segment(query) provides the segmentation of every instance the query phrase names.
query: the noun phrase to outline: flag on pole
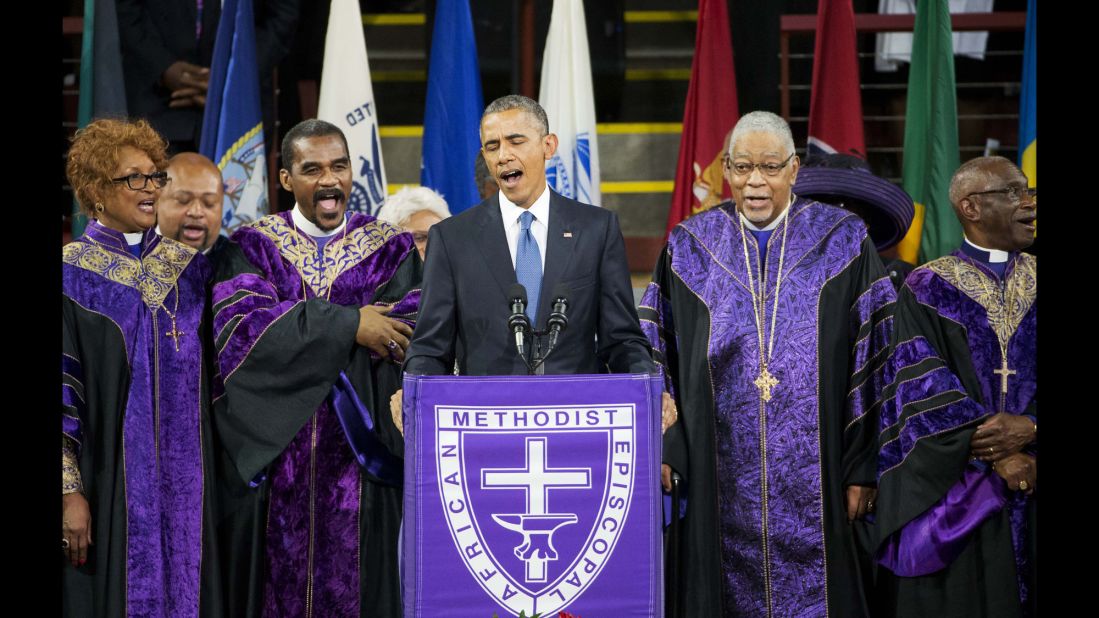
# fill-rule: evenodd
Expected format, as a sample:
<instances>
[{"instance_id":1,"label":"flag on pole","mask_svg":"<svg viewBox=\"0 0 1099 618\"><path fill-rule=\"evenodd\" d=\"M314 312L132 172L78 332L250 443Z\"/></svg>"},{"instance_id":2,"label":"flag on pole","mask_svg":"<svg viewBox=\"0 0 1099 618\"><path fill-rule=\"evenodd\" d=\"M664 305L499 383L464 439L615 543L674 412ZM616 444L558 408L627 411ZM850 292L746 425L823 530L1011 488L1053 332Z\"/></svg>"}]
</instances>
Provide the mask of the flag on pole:
<instances>
[{"instance_id":1,"label":"flag on pole","mask_svg":"<svg viewBox=\"0 0 1099 618\"><path fill-rule=\"evenodd\" d=\"M913 32L883 32L876 34L875 70L879 72L896 72L901 63L910 63L913 44ZM985 57L989 31L965 31L952 34L952 48L955 55L984 61ZM973 13L993 13L993 0L948 0L950 14ZM911 15L916 13L916 0L879 0L879 14L906 14Z\"/></svg>"},{"instance_id":2,"label":"flag on pole","mask_svg":"<svg viewBox=\"0 0 1099 618\"><path fill-rule=\"evenodd\" d=\"M476 48L469 5L466 0L440 0L437 4L431 44L422 144L421 184L442 194L451 212L455 214L481 202L474 175L475 158L479 156L480 143L479 124L484 107Z\"/></svg>"},{"instance_id":3,"label":"flag on pole","mask_svg":"<svg viewBox=\"0 0 1099 618\"><path fill-rule=\"evenodd\" d=\"M326 37L317 117L335 125L342 130L347 140L354 173L352 192L348 199L348 210L376 216L386 196L386 180L380 143L376 108L359 4L358 0L332 0Z\"/></svg>"},{"instance_id":4,"label":"flag on pole","mask_svg":"<svg viewBox=\"0 0 1099 618\"><path fill-rule=\"evenodd\" d=\"M1036 16L1036 0L1028 0L1027 8L1021 95L1020 99L1019 156L1019 166L1026 176L1030 187L1036 187Z\"/></svg>"},{"instance_id":5,"label":"flag on pole","mask_svg":"<svg viewBox=\"0 0 1099 618\"><path fill-rule=\"evenodd\" d=\"M601 205L600 174L596 128L596 119L586 27L582 0L554 0L543 60L539 94L540 103L547 113L550 130L558 136L559 144L556 153L546 164L546 176L548 185L560 194L588 204Z\"/></svg>"},{"instance_id":6,"label":"flag on pole","mask_svg":"<svg viewBox=\"0 0 1099 618\"><path fill-rule=\"evenodd\" d=\"M852 154L866 159L863 126L863 121L853 8L851 0L819 0L818 10L807 145L809 156L837 153Z\"/></svg>"},{"instance_id":7,"label":"flag on pole","mask_svg":"<svg viewBox=\"0 0 1099 618\"><path fill-rule=\"evenodd\" d=\"M79 92L77 126L84 127L95 118L108 116L126 117L127 109L117 19L114 0L85 0L79 82ZM74 200L74 215L72 221L72 238L81 236L88 218L81 213Z\"/></svg>"},{"instance_id":8,"label":"flag on pole","mask_svg":"<svg viewBox=\"0 0 1099 618\"><path fill-rule=\"evenodd\" d=\"M252 0L225 0L216 36L199 151L218 165L222 172L226 189L224 201L222 234L229 234L243 224L256 220L268 213L267 163L262 122Z\"/></svg>"},{"instance_id":9,"label":"flag on pole","mask_svg":"<svg viewBox=\"0 0 1099 618\"><path fill-rule=\"evenodd\" d=\"M961 243L962 231L949 200L949 188L951 177L960 164L954 63L953 59L951 21L947 0L924 0L918 3L914 28L914 37L908 85L903 160L903 188L915 201L915 216L907 234L898 245L899 256L910 263L919 264L935 259L956 249Z\"/></svg>"},{"instance_id":10,"label":"flag on pole","mask_svg":"<svg viewBox=\"0 0 1099 618\"><path fill-rule=\"evenodd\" d=\"M729 20L725 0L699 0L695 48L685 108L673 196L667 224L668 232L682 220L704 208L702 200L711 193L724 194L724 182L717 176L705 172L702 166L713 167L716 157L720 157L725 136L739 118ZM718 187L710 186L715 178Z\"/></svg>"}]
</instances>

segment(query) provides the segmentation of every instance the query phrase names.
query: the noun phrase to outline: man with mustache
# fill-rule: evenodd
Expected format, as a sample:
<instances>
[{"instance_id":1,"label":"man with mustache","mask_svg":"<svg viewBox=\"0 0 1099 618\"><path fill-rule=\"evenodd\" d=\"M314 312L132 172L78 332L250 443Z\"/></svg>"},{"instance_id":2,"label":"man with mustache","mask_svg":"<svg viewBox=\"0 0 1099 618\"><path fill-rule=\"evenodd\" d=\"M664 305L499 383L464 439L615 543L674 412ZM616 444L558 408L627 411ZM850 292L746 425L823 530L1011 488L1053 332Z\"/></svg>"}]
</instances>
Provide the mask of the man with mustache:
<instances>
[{"instance_id":1,"label":"man with mustache","mask_svg":"<svg viewBox=\"0 0 1099 618\"><path fill-rule=\"evenodd\" d=\"M220 535L224 541L230 615L400 616L397 538L401 515L403 442L386 411L386 401L399 386L400 366L417 313L422 265L411 235L368 215L346 212L352 185L352 163L344 135L334 124L308 119L288 131L282 145L281 185L296 196L293 210L270 215L236 231L219 262L212 296L215 341L225 391L214 413L216 437L227 455L220 470L229 498L223 499Z\"/></svg>"},{"instance_id":2,"label":"man with mustache","mask_svg":"<svg viewBox=\"0 0 1099 618\"><path fill-rule=\"evenodd\" d=\"M219 168L205 156L192 152L176 154L168 162L169 185L163 190L156 207L157 217L157 231L163 236L189 245L207 255L214 253L215 246L221 249L228 240L220 235L222 220L224 189L223 177Z\"/></svg>"},{"instance_id":3,"label":"man with mustache","mask_svg":"<svg viewBox=\"0 0 1099 618\"><path fill-rule=\"evenodd\" d=\"M895 320L893 378L881 408L877 525L882 543L878 550L882 587L890 600L882 616L1022 617L1036 615L1034 579L1037 431L1036 348L1036 258L1022 251L1034 241L1037 189L1028 189L1027 177L1010 161L1001 157L980 157L962 164L952 178L949 197L965 233L961 248L912 271L899 293Z\"/></svg>"}]
</instances>

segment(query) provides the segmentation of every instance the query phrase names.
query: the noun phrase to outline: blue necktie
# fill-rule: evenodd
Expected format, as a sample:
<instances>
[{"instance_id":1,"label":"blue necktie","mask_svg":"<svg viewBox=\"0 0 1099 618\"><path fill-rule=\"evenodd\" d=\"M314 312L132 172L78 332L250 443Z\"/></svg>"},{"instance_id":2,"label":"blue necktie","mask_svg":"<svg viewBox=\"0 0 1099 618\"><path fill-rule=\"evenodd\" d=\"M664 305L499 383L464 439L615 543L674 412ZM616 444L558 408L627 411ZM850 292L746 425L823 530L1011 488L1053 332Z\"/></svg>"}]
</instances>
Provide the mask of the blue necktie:
<instances>
[{"instance_id":1,"label":"blue necktie","mask_svg":"<svg viewBox=\"0 0 1099 618\"><path fill-rule=\"evenodd\" d=\"M526 306L526 314L533 324L536 319L542 279L542 268L540 250L530 228L535 217L528 210L520 214L520 227L515 266L517 281L524 286L527 292L528 302Z\"/></svg>"}]
</instances>

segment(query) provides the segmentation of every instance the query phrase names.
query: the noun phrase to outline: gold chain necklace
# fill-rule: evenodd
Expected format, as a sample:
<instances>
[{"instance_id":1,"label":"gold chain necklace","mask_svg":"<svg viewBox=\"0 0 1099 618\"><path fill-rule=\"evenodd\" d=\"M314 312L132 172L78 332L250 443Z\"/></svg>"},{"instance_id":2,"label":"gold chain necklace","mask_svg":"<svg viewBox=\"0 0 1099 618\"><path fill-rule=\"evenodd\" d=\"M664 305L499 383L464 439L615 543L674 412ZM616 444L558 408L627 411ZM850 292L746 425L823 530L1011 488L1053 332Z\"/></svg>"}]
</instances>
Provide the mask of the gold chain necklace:
<instances>
[{"instance_id":1,"label":"gold chain necklace","mask_svg":"<svg viewBox=\"0 0 1099 618\"><path fill-rule=\"evenodd\" d=\"M983 273L978 277L982 284L991 305L993 299L999 297L1000 303L999 316L993 316L990 310L988 318L991 326L996 334L1001 353L1001 367L992 371L1000 376L1000 411L1004 411L1006 404L1006 398L1008 391L1008 380L1011 375L1015 375L1017 371L1009 368L1008 361L1008 347L1012 333L1003 332L1005 328L998 327L997 322L1006 323L1017 298L1017 285L1012 285L1017 278L1008 278L1007 268L1012 263L1008 261L1005 265L1003 285L997 285L1000 294L995 294L988 284L989 277Z\"/></svg>"},{"instance_id":2,"label":"gold chain necklace","mask_svg":"<svg viewBox=\"0 0 1099 618\"><path fill-rule=\"evenodd\" d=\"M779 296L789 220L789 209L794 201L792 197L784 215L786 218L783 223L783 234L774 294L774 306L771 317L771 327L765 354L764 341L764 328L766 324L765 300L766 274L761 259L757 265L760 271L760 285L757 293L748 251L746 238L747 232L744 225L744 216L738 212L742 242L753 304L753 314L757 331L761 370L754 383L760 391L761 400L768 403L772 397L771 390L780 383L768 370L768 364L772 356Z\"/></svg>"},{"instance_id":3,"label":"gold chain necklace","mask_svg":"<svg viewBox=\"0 0 1099 618\"><path fill-rule=\"evenodd\" d=\"M179 301L178 276L172 281L172 289L175 293L174 306L172 311L169 311L164 303L164 300L158 301L157 305L153 307L154 311L159 308L163 310L169 318L171 323L171 329L163 334L173 340L174 346L176 353L180 352L179 339L187 333L178 329L176 317ZM84 234L83 238L99 248L109 252L112 249ZM134 258L138 263L141 269L143 277L149 276L145 273L144 263L141 258Z\"/></svg>"}]
</instances>

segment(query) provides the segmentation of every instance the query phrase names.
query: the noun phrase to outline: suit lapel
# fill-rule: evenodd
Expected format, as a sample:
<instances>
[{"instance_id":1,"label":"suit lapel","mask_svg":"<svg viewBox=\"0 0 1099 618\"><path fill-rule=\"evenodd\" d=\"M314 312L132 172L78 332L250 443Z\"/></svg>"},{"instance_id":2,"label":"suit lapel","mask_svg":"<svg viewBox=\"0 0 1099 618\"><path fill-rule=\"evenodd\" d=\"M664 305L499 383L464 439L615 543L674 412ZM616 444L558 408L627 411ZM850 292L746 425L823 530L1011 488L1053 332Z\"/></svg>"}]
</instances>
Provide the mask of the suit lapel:
<instances>
[{"instance_id":1,"label":"suit lapel","mask_svg":"<svg viewBox=\"0 0 1099 618\"><path fill-rule=\"evenodd\" d=\"M498 193L489 198L482 207L478 223L479 229L476 243L486 263L486 267L498 284L502 295L506 295L510 286L517 282L515 273L500 211Z\"/></svg>"},{"instance_id":2,"label":"suit lapel","mask_svg":"<svg viewBox=\"0 0 1099 618\"><path fill-rule=\"evenodd\" d=\"M547 240L546 257L539 305L536 321L539 325L544 324L552 307L552 299L554 287L568 271L571 260L580 239L581 231L574 226L570 215L570 209L565 199L551 190L549 223Z\"/></svg>"}]
</instances>

